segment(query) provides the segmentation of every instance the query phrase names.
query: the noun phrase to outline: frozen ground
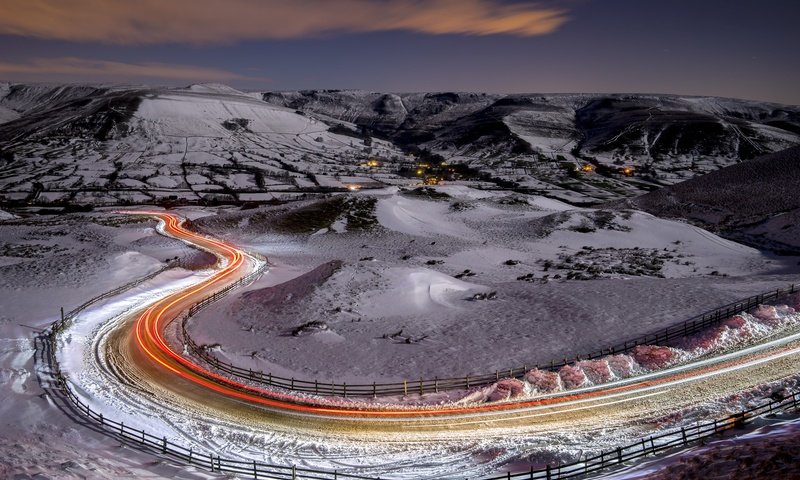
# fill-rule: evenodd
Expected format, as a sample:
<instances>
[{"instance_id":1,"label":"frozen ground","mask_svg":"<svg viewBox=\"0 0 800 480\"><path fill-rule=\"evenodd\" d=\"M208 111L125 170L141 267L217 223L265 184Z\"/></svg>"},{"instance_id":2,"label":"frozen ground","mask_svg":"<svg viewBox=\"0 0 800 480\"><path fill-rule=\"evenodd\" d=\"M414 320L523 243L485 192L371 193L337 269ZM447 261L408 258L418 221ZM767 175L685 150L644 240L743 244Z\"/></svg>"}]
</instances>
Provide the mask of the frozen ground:
<instances>
[{"instance_id":1,"label":"frozen ground","mask_svg":"<svg viewBox=\"0 0 800 480\"><path fill-rule=\"evenodd\" d=\"M745 296L785 286L796 278L797 258L768 256L683 223L663 220L642 213L575 210L562 203L538 197L517 197L454 187L441 187L431 192L387 190L378 195L358 195L345 202L344 213L328 215L328 202L221 213L195 222L199 228L245 244L268 255L274 266L259 282L207 309L190 322L190 333L200 343L213 347L214 354L235 364L279 375L363 383L430 377L454 377L540 363L586 353L671 325ZM312 216L317 222L305 234L294 231L295 223ZM475 294L498 292L495 299L475 300Z\"/></svg>"}]
</instances>

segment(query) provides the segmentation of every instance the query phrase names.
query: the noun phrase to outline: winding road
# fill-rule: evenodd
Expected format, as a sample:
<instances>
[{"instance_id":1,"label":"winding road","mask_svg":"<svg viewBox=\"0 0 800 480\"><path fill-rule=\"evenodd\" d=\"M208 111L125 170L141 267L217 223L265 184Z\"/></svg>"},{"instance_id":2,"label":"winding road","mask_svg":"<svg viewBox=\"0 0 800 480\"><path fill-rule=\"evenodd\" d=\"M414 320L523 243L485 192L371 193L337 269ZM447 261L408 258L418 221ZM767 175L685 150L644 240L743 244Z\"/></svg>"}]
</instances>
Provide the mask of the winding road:
<instances>
[{"instance_id":1,"label":"winding road","mask_svg":"<svg viewBox=\"0 0 800 480\"><path fill-rule=\"evenodd\" d=\"M748 378L751 371L776 370L774 375L759 375L753 379L754 385L775 378L800 371L800 333L789 335L720 356L704 359L646 375L524 401L474 405L458 405L427 407L395 407L343 400L339 402L254 387L217 374L181 354L165 339L164 332L168 325L195 303L244 277L254 269L259 261L233 245L192 232L182 226L182 220L173 214L158 212L136 212L154 216L162 221L161 232L214 254L219 258L218 269L212 276L200 284L162 299L136 318L134 329L124 328L132 342L128 345L134 365L157 376L183 380L211 394L285 413L364 418L411 418L449 416L510 414L518 419L522 410L543 409L550 411L571 411L591 405L616 404L665 394L695 382L710 382L717 378L737 384ZM794 365L787 369L775 368L784 363Z\"/></svg>"},{"instance_id":2,"label":"winding road","mask_svg":"<svg viewBox=\"0 0 800 480\"><path fill-rule=\"evenodd\" d=\"M794 331L717 356L699 358L671 368L608 383L539 397L491 403L447 403L442 405L416 406L381 404L349 399L323 398L275 390L268 390L238 382L214 372L186 355L165 332L193 304L245 277L259 266L260 260L230 244L201 235L184 228L182 219L166 212L125 212L155 216L161 221L160 231L219 257L215 273L200 283L159 300L144 311L118 322L107 336L103 351L120 379L157 398L183 409L268 431L288 431L364 441L397 442L424 442L494 438L522 438L527 435L569 431L584 432L622 426L633 428L698 405L714 401L800 372L800 332Z\"/></svg>"}]
</instances>

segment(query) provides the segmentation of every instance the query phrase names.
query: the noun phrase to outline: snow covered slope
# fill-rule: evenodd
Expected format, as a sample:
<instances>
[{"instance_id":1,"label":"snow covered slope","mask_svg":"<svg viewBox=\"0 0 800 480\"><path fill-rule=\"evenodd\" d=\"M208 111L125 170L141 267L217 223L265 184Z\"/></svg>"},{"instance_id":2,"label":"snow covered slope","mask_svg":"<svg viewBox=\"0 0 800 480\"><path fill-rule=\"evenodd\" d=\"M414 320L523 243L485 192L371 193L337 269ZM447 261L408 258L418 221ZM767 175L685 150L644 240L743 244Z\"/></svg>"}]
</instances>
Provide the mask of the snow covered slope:
<instances>
[{"instance_id":1,"label":"snow covered slope","mask_svg":"<svg viewBox=\"0 0 800 480\"><path fill-rule=\"evenodd\" d=\"M348 382L396 380L423 375L444 377L540 362L602 348L623 339L654 331L745 295L742 287L766 290L761 281L781 283L795 278L797 258L772 257L683 222L658 218L644 212L575 208L551 199L445 185L431 191L394 189L244 210L231 208L195 221L195 227L269 255L272 266L268 274L241 294L236 293L200 313L189 325L190 332L198 342L215 346L215 355L242 366L298 377L340 378Z\"/></svg>"},{"instance_id":2,"label":"snow covered slope","mask_svg":"<svg viewBox=\"0 0 800 480\"><path fill-rule=\"evenodd\" d=\"M268 200L277 195L298 194L302 189L318 187L317 176L353 173L374 154L398 158L403 155L388 142L370 139L368 147L363 140L331 132L326 124L288 109L268 104L250 95L219 85L198 85L183 89L157 89L123 88L111 90L82 90L83 96L73 90L46 90L13 86L2 102L24 113L19 119L0 125L0 148L2 154L0 190L7 200L26 200L44 204L62 201L82 203L138 203L167 198L201 201L229 200L233 201ZM337 180L325 185L345 186Z\"/></svg>"},{"instance_id":3,"label":"snow covered slope","mask_svg":"<svg viewBox=\"0 0 800 480\"><path fill-rule=\"evenodd\" d=\"M289 92L245 93L224 85L208 84L176 89L144 87L0 84L0 193L2 200L43 204L63 202L102 204L157 202L166 199L199 202L268 200L333 189L396 185L405 186L436 178L474 186L513 188L578 204L591 204L634 196L766 153L800 144L800 108L721 98L656 95L503 95L476 93L426 93L400 94L334 90Z\"/></svg>"},{"instance_id":4,"label":"snow covered slope","mask_svg":"<svg viewBox=\"0 0 800 480\"><path fill-rule=\"evenodd\" d=\"M713 231L721 232L727 237L763 248L794 254L800 252L800 178L800 146L776 153L767 155L635 198L620 204L649 212L662 217L683 218Z\"/></svg>"},{"instance_id":5,"label":"snow covered slope","mask_svg":"<svg viewBox=\"0 0 800 480\"><path fill-rule=\"evenodd\" d=\"M263 97L266 101L320 116L354 123L366 130L388 136L400 145L427 150L436 154L435 159L466 163L495 177L541 193L558 194L559 188L581 192L586 198L607 199L666 184L672 184L765 153L777 151L800 143L800 108L742 100L708 97L684 97L669 95L596 95L586 94L510 95L506 96L468 93L396 94L327 90L292 92L267 92ZM586 163L593 166L591 172L575 172Z\"/></svg>"}]
</instances>

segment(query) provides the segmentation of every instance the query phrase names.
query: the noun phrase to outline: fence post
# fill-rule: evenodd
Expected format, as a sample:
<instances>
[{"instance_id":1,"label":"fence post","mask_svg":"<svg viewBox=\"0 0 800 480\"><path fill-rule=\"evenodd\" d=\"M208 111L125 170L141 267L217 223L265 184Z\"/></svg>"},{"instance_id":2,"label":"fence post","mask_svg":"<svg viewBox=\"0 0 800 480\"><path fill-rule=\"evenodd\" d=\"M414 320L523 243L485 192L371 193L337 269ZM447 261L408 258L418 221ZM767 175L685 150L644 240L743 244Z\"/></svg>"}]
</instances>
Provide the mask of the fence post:
<instances>
[{"instance_id":1,"label":"fence post","mask_svg":"<svg viewBox=\"0 0 800 480\"><path fill-rule=\"evenodd\" d=\"M439 376L435 377L434 382L435 393L438 393L438 377Z\"/></svg>"},{"instance_id":2,"label":"fence post","mask_svg":"<svg viewBox=\"0 0 800 480\"><path fill-rule=\"evenodd\" d=\"M469 375L468 374L465 378L466 389L469 389L470 387L469 379Z\"/></svg>"},{"instance_id":3,"label":"fence post","mask_svg":"<svg viewBox=\"0 0 800 480\"><path fill-rule=\"evenodd\" d=\"M373 382L373 399L375 399L377 395L376 386L376 382Z\"/></svg>"},{"instance_id":4,"label":"fence post","mask_svg":"<svg viewBox=\"0 0 800 480\"><path fill-rule=\"evenodd\" d=\"M618 447L617 449L617 453L618 463L622 463L622 447Z\"/></svg>"},{"instance_id":5,"label":"fence post","mask_svg":"<svg viewBox=\"0 0 800 480\"><path fill-rule=\"evenodd\" d=\"M407 381L405 380L403 381L404 391L404 395L408 395Z\"/></svg>"},{"instance_id":6,"label":"fence post","mask_svg":"<svg viewBox=\"0 0 800 480\"><path fill-rule=\"evenodd\" d=\"M297 478L296 471L296 467L294 464L292 467L292 477L291 475L292 480L296 480Z\"/></svg>"},{"instance_id":7,"label":"fence post","mask_svg":"<svg viewBox=\"0 0 800 480\"><path fill-rule=\"evenodd\" d=\"M120 435L123 435L124 437L124 422L121 422L120 425Z\"/></svg>"},{"instance_id":8,"label":"fence post","mask_svg":"<svg viewBox=\"0 0 800 480\"><path fill-rule=\"evenodd\" d=\"M143 444L145 441L145 432L143 428L142 431L142 436L141 443Z\"/></svg>"},{"instance_id":9,"label":"fence post","mask_svg":"<svg viewBox=\"0 0 800 480\"><path fill-rule=\"evenodd\" d=\"M253 460L253 478L256 480L258 479L258 472L256 462L257 461Z\"/></svg>"},{"instance_id":10,"label":"fence post","mask_svg":"<svg viewBox=\"0 0 800 480\"><path fill-rule=\"evenodd\" d=\"M193 460L193 447L190 447L189 452L188 458L189 456L188 463L191 464L192 464Z\"/></svg>"},{"instance_id":11,"label":"fence post","mask_svg":"<svg viewBox=\"0 0 800 480\"><path fill-rule=\"evenodd\" d=\"M212 473L214 471L213 454L210 453L209 455L210 469Z\"/></svg>"},{"instance_id":12,"label":"fence post","mask_svg":"<svg viewBox=\"0 0 800 480\"><path fill-rule=\"evenodd\" d=\"M99 416L99 420L101 425L104 425L104 417L102 413L100 413ZM88 403L87 405L87 411L88 409Z\"/></svg>"},{"instance_id":13,"label":"fence post","mask_svg":"<svg viewBox=\"0 0 800 480\"><path fill-rule=\"evenodd\" d=\"M343 384L343 394L344 398L347 398L347 386L345 381Z\"/></svg>"},{"instance_id":14,"label":"fence post","mask_svg":"<svg viewBox=\"0 0 800 480\"><path fill-rule=\"evenodd\" d=\"M165 436L164 436L162 440L162 453L166 453L167 451L167 440Z\"/></svg>"},{"instance_id":15,"label":"fence post","mask_svg":"<svg viewBox=\"0 0 800 480\"><path fill-rule=\"evenodd\" d=\"M686 432L685 427L681 427L681 432L684 445L687 445L688 443L687 436Z\"/></svg>"},{"instance_id":16,"label":"fence post","mask_svg":"<svg viewBox=\"0 0 800 480\"><path fill-rule=\"evenodd\" d=\"M551 480L551 466L548 464L546 467L546 476L547 480Z\"/></svg>"}]
</instances>

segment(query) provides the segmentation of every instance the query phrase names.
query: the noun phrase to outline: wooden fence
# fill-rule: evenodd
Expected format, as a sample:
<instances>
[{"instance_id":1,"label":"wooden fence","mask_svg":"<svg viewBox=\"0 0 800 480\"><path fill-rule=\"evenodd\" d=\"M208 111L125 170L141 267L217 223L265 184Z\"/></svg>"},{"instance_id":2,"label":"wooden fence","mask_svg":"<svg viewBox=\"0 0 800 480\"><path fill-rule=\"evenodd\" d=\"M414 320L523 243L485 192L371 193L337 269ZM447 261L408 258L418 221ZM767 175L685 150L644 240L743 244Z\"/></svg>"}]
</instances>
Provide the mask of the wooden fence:
<instances>
[{"instance_id":1,"label":"wooden fence","mask_svg":"<svg viewBox=\"0 0 800 480\"><path fill-rule=\"evenodd\" d=\"M191 307L183 318L181 328L184 341L190 352L218 370L234 377L263 385L318 395L350 397L376 397L380 395L400 395L432 393L449 390L467 389L490 384L504 378L522 378L532 368L555 371L574 361L587 360L628 352L640 345L665 345L672 341L717 325L732 315L749 311L764 303L798 291L798 285L792 284L785 288L756 295L723 306L670 327L616 345L583 355L542 364L525 365L483 374L450 378L414 379L390 383L352 384L276 376L271 373L238 366L221 360L213 355L192 339L186 328L189 319L199 311L221 298L238 285L232 285L204 299Z\"/></svg>"},{"instance_id":2,"label":"wooden fence","mask_svg":"<svg viewBox=\"0 0 800 480\"><path fill-rule=\"evenodd\" d=\"M280 465L248 460L233 460L224 458L213 452L196 451L168 440L165 436L158 436L107 417L93 409L79 398L60 369L56 353L57 338L68 326L81 310L101 300L144 282L157 275L160 270L141 279L100 295L86 302L58 320L39 339L45 343L51 374L58 388L78 412L110 434L139 446L142 450L214 472L225 473L256 479L292 479L328 480L345 479L376 480L380 478L341 473L335 470L320 470L288 465ZM580 478L633 460L687 446L700 440L748 423L760 416L798 408L798 394L796 391L783 397L771 399L766 403L723 418L705 422L649 437L628 445L602 451L598 454L578 461L519 472L510 472L497 476L481 477L485 480L520 479L539 479L554 480ZM702 317L694 323L685 322L687 332L696 327L701 330L700 325L711 326L730 315L752 308L756 297L759 303L795 291L794 284L786 291L780 290L752 297L746 301L733 303ZM262 273L258 271L239 281L245 283L247 278ZM668 339L675 329L663 333ZM237 285L224 288L226 294Z\"/></svg>"},{"instance_id":3,"label":"wooden fence","mask_svg":"<svg viewBox=\"0 0 800 480\"><path fill-rule=\"evenodd\" d=\"M227 459L213 452L198 451L175 443L162 436L153 435L145 431L107 417L94 410L77 396L62 373L55 354L57 332L63 330L56 325L43 337L49 344L49 360L51 364L51 372L59 388L80 413L110 434L120 437L139 446L142 450L214 472L227 473L255 479L302 479L325 480L347 479L380 480L380 478L343 473L333 470L322 470L299 467L295 465L280 465L256 461ZM798 408L798 396L795 392L784 397L773 399L764 404L726 417L648 437L622 447L604 450L597 454L578 461L519 472L509 472L498 476L480 477L486 480L519 479L538 479L555 480L579 478L641 458L688 446L700 440L743 425L760 416Z\"/></svg>"}]
</instances>

